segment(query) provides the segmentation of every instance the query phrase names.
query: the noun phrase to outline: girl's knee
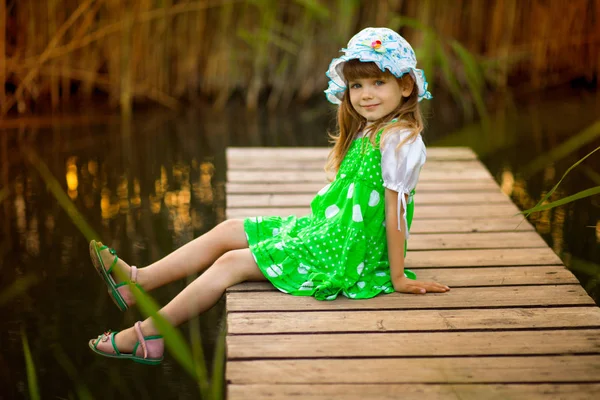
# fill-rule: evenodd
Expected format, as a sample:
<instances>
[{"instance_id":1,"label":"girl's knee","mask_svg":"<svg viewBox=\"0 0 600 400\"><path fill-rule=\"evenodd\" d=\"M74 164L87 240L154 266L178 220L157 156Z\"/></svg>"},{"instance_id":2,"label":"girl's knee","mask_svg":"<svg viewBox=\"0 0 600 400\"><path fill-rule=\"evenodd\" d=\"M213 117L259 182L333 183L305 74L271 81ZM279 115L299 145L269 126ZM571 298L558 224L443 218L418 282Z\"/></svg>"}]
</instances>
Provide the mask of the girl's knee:
<instances>
[{"instance_id":1,"label":"girl's knee","mask_svg":"<svg viewBox=\"0 0 600 400\"><path fill-rule=\"evenodd\" d=\"M246 248L248 247L247 237L244 228L244 221L241 219L230 219L222 222L214 228L215 234L219 239L218 241L222 251L225 252L232 250Z\"/></svg>"},{"instance_id":2,"label":"girl's knee","mask_svg":"<svg viewBox=\"0 0 600 400\"><path fill-rule=\"evenodd\" d=\"M243 220L241 219L229 219L220 223L219 226L222 229L230 231L243 231Z\"/></svg>"},{"instance_id":3,"label":"girl's knee","mask_svg":"<svg viewBox=\"0 0 600 400\"><path fill-rule=\"evenodd\" d=\"M248 280L259 280L264 279L264 276L258 267L249 249L239 249L226 252L216 261L213 267L217 269L221 269L229 278L231 284L234 284Z\"/></svg>"}]
</instances>

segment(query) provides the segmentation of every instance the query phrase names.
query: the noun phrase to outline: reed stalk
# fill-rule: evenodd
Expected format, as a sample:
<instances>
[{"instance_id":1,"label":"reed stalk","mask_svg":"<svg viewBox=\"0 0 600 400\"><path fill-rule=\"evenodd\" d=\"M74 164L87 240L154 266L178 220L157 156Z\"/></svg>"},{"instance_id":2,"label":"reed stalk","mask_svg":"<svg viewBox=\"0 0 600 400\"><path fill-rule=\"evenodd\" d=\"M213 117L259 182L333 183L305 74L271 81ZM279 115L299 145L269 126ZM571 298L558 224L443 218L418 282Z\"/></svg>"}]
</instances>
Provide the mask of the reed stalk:
<instances>
[{"instance_id":1,"label":"reed stalk","mask_svg":"<svg viewBox=\"0 0 600 400\"><path fill-rule=\"evenodd\" d=\"M132 98L133 100L132 85L133 74L132 67L132 15L130 10L125 11L127 16L123 22L124 24L124 29L122 30L121 43L121 67L120 98L120 105L121 113L125 120L129 120L131 118L132 110Z\"/></svg>"},{"instance_id":2,"label":"reed stalk","mask_svg":"<svg viewBox=\"0 0 600 400\"><path fill-rule=\"evenodd\" d=\"M27 74L21 83L17 88L15 92L15 97L20 97L23 93L24 87L30 83L35 78L40 67L48 60L49 56L67 31L74 23L89 7L94 0L87 0L79 6L75 12L73 12L67 21L61 26L37 61L37 63ZM14 104L16 100L10 101L10 100L2 105L0 115L4 115ZM33 24L29 24L30 28L34 26Z\"/></svg>"},{"instance_id":3,"label":"reed stalk","mask_svg":"<svg viewBox=\"0 0 600 400\"><path fill-rule=\"evenodd\" d=\"M50 87L51 103L52 110L56 110L58 107L60 99L59 96L60 96L58 83L58 75L54 75L55 65L54 60L49 62L51 74L49 83ZM57 0L49 0L47 4L48 20L48 34L51 38L56 32L56 21L55 16L57 9Z\"/></svg>"},{"instance_id":4,"label":"reed stalk","mask_svg":"<svg viewBox=\"0 0 600 400\"><path fill-rule=\"evenodd\" d=\"M5 83L7 79L6 70L6 60L7 56L6 47L6 34L7 24L6 5L6 1L0 1L0 104L4 104L6 102L6 98Z\"/></svg>"},{"instance_id":5,"label":"reed stalk","mask_svg":"<svg viewBox=\"0 0 600 400\"><path fill-rule=\"evenodd\" d=\"M33 400L40 400L40 392L37 379L37 375L35 369L35 363L32 356L29 344L26 333L24 328L22 328L21 333L23 352L25 360L28 388L29 394L29 398Z\"/></svg>"},{"instance_id":6,"label":"reed stalk","mask_svg":"<svg viewBox=\"0 0 600 400\"><path fill-rule=\"evenodd\" d=\"M0 81L9 80L16 89L8 93L0 87L0 116L17 107L24 112L33 104L49 98L54 109L58 98L68 102L72 82L81 82L80 96L88 98L95 88L107 90L111 103L126 106L150 93L173 106L181 96L192 98L198 93L211 99L217 108L222 108L236 91L244 94L248 108L256 108L261 94L269 93L268 108L288 106L293 98L303 101L321 92L328 82L323 73L331 59L354 33L365 26L390 25L399 17L420 22L427 31L410 24L401 28L401 33L412 43L433 87L440 84L456 95L469 89L464 67L449 50L448 43L455 41L476 59L486 80L485 90L505 92L510 88L527 90L560 84L581 76L594 83L600 71L600 31L596 17L600 0L571 0L568 7L561 3L542 0L457 0L453 2L406 0L371 1L361 0L291 0L287 2L267 0L132 0L126 4L116 0L63 1L49 0L44 7L36 7L33 0L18 1L12 14L26 29L6 32L8 21L6 11L0 15L0 54L7 54L0 61ZM72 70L85 70L86 81L78 80L71 75ZM108 89L97 82L96 75L103 75L111 81ZM44 76L39 72L48 66L60 72L51 71ZM7 49L6 43L16 43L16 49ZM481 105L469 100L472 106L481 109Z\"/></svg>"}]
</instances>

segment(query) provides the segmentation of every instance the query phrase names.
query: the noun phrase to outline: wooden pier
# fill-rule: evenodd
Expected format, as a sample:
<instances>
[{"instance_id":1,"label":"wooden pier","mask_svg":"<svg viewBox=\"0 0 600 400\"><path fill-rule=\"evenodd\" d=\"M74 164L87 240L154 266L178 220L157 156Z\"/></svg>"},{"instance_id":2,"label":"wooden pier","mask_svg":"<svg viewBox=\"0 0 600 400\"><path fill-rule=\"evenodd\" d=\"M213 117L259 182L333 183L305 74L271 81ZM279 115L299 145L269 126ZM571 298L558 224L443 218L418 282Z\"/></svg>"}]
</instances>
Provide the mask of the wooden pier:
<instances>
[{"instance_id":1,"label":"wooden pier","mask_svg":"<svg viewBox=\"0 0 600 400\"><path fill-rule=\"evenodd\" d=\"M600 309L528 222L514 215L519 211L469 148L430 148L415 195L416 207L406 263L422 280L436 280L453 288L449 293L417 295L395 293L366 300L349 300L340 295L336 301L322 301L280 293L268 283L244 283L227 291L227 363L228 399L350 399L527 399L550 398L587 399L600 398ZM273 215L308 215L310 199L327 183L323 168L328 149L322 148L228 148L227 218Z\"/></svg>"}]
</instances>

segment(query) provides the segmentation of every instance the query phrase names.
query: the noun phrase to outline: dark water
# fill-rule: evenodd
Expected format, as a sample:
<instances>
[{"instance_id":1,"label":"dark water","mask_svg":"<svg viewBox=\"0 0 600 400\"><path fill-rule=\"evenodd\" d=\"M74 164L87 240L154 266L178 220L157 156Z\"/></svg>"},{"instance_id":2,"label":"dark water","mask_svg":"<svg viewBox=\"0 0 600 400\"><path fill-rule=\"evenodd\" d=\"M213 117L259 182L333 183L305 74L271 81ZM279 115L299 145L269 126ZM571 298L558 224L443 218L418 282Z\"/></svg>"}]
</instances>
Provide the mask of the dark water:
<instances>
[{"instance_id":1,"label":"dark water","mask_svg":"<svg viewBox=\"0 0 600 400\"><path fill-rule=\"evenodd\" d=\"M95 398L198 398L197 386L169 355L159 368L109 360L94 355L87 347L87 340L109 329L125 328L141 318L137 310L120 313L111 302L89 260L87 235L94 235L118 250L120 256L134 265L145 266L205 232L225 218L225 147L230 146L327 146L325 131L332 124L332 110L319 104L278 116L234 110L218 113L205 109L191 109L176 115L160 112L142 112L125 125L117 119L88 123L73 120L42 127L25 127L0 131L1 178L0 183L0 269L0 307L3 316L0 331L0 399L28 397L21 331L27 335L43 398L76 398L87 391ZM531 207L555 184L572 163L600 145L600 134L587 139L578 133L596 121L600 113L600 95L579 91L544 93L544 101L523 99L491 118L489 131L462 123L459 112L442 99L443 106L427 110L430 125L424 137L428 145L466 145L474 148L498 181L520 207ZM574 272L598 303L600 296L600 199L596 195L531 217L536 229ZM558 199L599 184L600 154L596 154L569 174L553 198ZM198 319L206 351L210 355L222 317L222 303ZM46 188L53 183L43 173L46 168L58 182L64 196L74 204L89 228L62 208L54 193ZM152 293L163 305L186 284L182 281ZM572 138L588 142L560 156L548 159L548 155ZM4 301L7 288L18 279L32 284L16 296ZM194 324L185 324L181 329L188 339Z\"/></svg>"}]
</instances>

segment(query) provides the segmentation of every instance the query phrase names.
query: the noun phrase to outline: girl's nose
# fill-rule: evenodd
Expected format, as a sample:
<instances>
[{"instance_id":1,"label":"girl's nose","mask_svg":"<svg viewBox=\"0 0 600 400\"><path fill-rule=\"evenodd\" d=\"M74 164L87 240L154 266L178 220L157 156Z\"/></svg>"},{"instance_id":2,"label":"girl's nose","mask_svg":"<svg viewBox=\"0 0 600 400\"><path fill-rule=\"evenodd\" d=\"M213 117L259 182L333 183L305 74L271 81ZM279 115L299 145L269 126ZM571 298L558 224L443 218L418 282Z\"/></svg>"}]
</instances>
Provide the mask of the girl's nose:
<instances>
[{"instance_id":1,"label":"girl's nose","mask_svg":"<svg viewBox=\"0 0 600 400\"><path fill-rule=\"evenodd\" d=\"M364 87L362 93L362 97L366 99L372 98L373 96L373 94L371 88L367 87Z\"/></svg>"}]
</instances>

